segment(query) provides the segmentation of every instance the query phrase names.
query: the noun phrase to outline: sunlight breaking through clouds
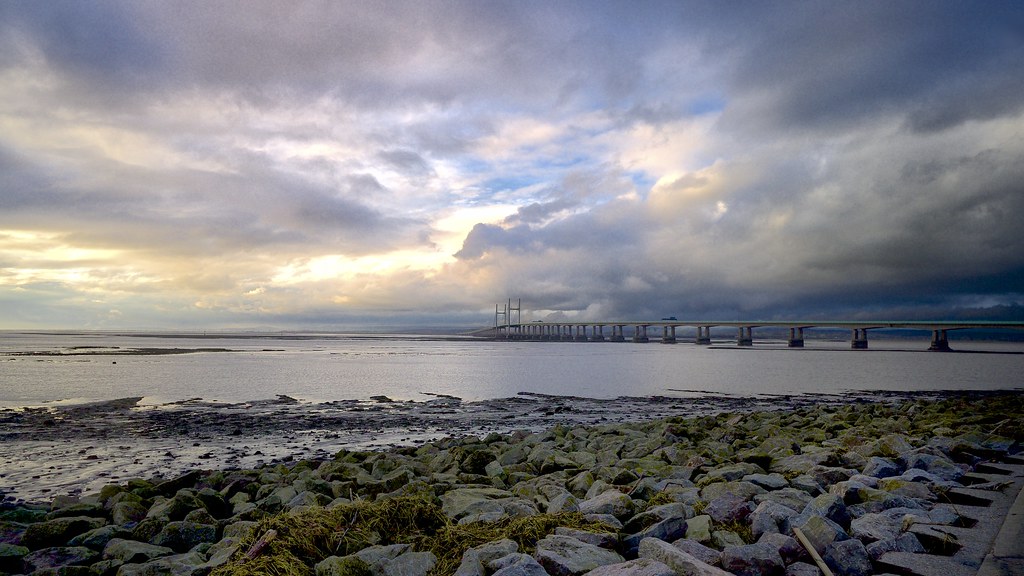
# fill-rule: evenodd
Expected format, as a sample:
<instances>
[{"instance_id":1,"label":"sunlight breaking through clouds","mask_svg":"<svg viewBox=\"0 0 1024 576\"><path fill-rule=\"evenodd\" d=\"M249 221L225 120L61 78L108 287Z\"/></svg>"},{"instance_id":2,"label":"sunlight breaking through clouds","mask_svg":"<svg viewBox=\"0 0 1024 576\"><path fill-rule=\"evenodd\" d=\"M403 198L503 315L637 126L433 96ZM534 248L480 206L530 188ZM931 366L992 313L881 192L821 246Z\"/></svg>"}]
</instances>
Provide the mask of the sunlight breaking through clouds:
<instances>
[{"instance_id":1,"label":"sunlight breaking through clouds","mask_svg":"<svg viewBox=\"0 0 1024 576\"><path fill-rule=\"evenodd\" d=\"M398 318L409 324L465 326L486 323L493 302L521 296L526 306L567 317L695 315L704 317L836 315L865 306L906 314L1024 315L1024 239L1017 224L1024 211L1024 46L1018 40L1024 14L1012 1L970 6L948 2L865 3L848 5L660 3L428 2L251 3L243 13L226 3L56 2L0 5L0 327L333 327Z\"/></svg>"}]
</instances>

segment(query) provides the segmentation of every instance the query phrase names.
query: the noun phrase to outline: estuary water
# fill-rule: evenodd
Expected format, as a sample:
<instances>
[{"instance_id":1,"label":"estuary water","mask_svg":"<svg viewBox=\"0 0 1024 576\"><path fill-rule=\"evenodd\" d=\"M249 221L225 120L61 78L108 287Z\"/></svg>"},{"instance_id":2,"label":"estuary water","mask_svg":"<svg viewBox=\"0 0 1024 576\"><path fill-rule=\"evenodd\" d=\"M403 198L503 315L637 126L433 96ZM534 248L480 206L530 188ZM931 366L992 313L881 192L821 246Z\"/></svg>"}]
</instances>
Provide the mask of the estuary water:
<instances>
[{"instance_id":1,"label":"estuary water","mask_svg":"<svg viewBox=\"0 0 1024 576\"><path fill-rule=\"evenodd\" d=\"M756 340L753 348L739 348L726 339L710 345L646 343L500 342L476 339L349 335L179 335L86 333L70 334L0 332L0 407L36 406L141 397L143 406L193 399L230 403L269 399L284 395L303 401L363 400L382 395L397 400L426 401L444 394L471 401L513 397L523 392L593 398L839 394L860 390L920 391L1009 389L1024 386L1024 343L959 341L951 343L958 353L927 352L928 340L871 340L869 350L851 350L847 340L808 340L805 349L788 349L784 341Z\"/></svg>"}]
</instances>

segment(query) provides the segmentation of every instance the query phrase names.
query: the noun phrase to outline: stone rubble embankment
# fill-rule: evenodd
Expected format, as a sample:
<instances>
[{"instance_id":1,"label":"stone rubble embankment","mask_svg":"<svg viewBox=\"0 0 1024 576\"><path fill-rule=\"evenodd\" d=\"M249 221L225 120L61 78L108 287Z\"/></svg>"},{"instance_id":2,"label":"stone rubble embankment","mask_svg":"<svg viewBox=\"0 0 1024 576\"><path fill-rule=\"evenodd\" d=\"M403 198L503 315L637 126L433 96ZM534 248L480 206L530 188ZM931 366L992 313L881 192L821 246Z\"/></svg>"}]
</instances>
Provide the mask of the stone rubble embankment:
<instances>
[{"instance_id":1,"label":"stone rubble embankment","mask_svg":"<svg viewBox=\"0 0 1024 576\"><path fill-rule=\"evenodd\" d=\"M467 528L519 518L575 518L603 528L564 524L531 539L498 538L461 549L431 548L429 537L406 541L401 531L372 532L360 550L303 549L297 573L333 576L349 574L495 576L740 575L812 576L826 570L841 576L881 574L976 574L1003 520L994 509L1015 497L1024 479L1024 460L1017 456L1024 438L1024 393L1008 392L954 396L940 401L883 402L713 415L598 426L557 426L543 432L452 438L387 452L340 452L328 462L305 461L254 470L195 471L161 482L135 479L80 497L55 497L49 506L17 505L0 511L0 574L129 576L138 575L258 574L298 541L299 535L282 534L258 555L252 545L281 520L316 518L363 503L415 497L438 509L443 525ZM350 536L351 525L337 523L335 544ZM441 557L456 554L453 565Z\"/></svg>"}]
</instances>

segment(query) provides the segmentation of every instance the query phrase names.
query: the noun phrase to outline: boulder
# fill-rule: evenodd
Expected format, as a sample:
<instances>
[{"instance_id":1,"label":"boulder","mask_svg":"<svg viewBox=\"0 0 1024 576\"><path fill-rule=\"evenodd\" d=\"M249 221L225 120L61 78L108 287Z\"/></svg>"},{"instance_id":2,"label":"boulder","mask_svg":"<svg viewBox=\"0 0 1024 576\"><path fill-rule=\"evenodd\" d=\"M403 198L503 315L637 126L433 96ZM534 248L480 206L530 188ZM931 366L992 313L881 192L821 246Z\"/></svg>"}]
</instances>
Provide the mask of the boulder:
<instances>
[{"instance_id":1,"label":"boulder","mask_svg":"<svg viewBox=\"0 0 1024 576\"><path fill-rule=\"evenodd\" d=\"M576 539L599 547L614 550L619 546L619 538L617 534L609 532L593 532L565 527L556 527L555 534L564 536L568 536Z\"/></svg>"},{"instance_id":2,"label":"boulder","mask_svg":"<svg viewBox=\"0 0 1024 576\"><path fill-rule=\"evenodd\" d=\"M131 532L123 527L115 525L107 525L81 534L67 541L69 546L85 546L95 550L103 550L109 541L115 538L127 538L131 536Z\"/></svg>"},{"instance_id":3,"label":"boulder","mask_svg":"<svg viewBox=\"0 0 1024 576\"><path fill-rule=\"evenodd\" d=\"M81 546L69 547L46 547L23 556L22 560L26 573L68 566L86 566L99 558L99 552Z\"/></svg>"},{"instance_id":4,"label":"boulder","mask_svg":"<svg viewBox=\"0 0 1024 576\"><path fill-rule=\"evenodd\" d=\"M111 517L114 524L123 525L133 522L138 522L147 516L148 509L139 502L131 501L122 501L114 504L111 510Z\"/></svg>"},{"instance_id":5,"label":"boulder","mask_svg":"<svg viewBox=\"0 0 1024 576\"><path fill-rule=\"evenodd\" d=\"M908 532L902 534L895 538L877 541L867 545L866 550L871 561L877 561L885 554L889 552L899 552L917 554L926 552L926 550L919 540L916 535Z\"/></svg>"},{"instance_id":6,"label":"boulder","mask_svg":"<svg viewBox=\"0 0 1024 576\"><path fill-rule=\"evenodd\" d=\"M630 497L616 489L609 489L594 497L579 503L579 511L584 514L609 514L621 519L632 517L636 506Z\"/></svg>"},{"instance_id":7,"label":"boulder","mask_svg":"<svg viewBox=\"0 0 1024 576\"><path fill-rule=\"evenodd\" d=\"M106 519L82 516L63 517L29 525L22 536L20 544L34 550L42 548L62 546L75 536L103 526L107 523Z\"/></svg>"},{"instance_id":8,"label":"boulder","mask_svg":"<svg viewBox=\"0 0 1024 576\"><path fill-rule=\"evenodd\" d=\"M463 554L461 563L454 576L486 576L485 566L490 562L518 551L518 544L508 539L502 539L468 549Z\"/></svg>"},{"instance_id":9,"label":"boulder","mask_svg":"<svg viewBox=\"0 0 1024 576\"><path fill-rule=\"evenodd\" d=\"M825 562L837 576L871 576L873 569L872 563L863 543L855 539L846 540L833 542L827 546L822 557Z\"/></svg>"},{"instance_id":10,"label":"boulder","mask_svg":"<svg viewBox=\"0 0 1024 576\"><path fill-rule=\"evenodd\" d=\"M817 566L803 562L796 562L786 567L785 576L822 576L822 572Z\"/></svg>"},{"instance_id":11,"label":"boulder","mask_svg":"<svg viewBox=\"0 0 1024 576\"><path fill-rule=\"evenodd\" d=\"M664 541L652 538L642 540L638 549L639 558L659 561L678 573L690 576L733 576L727 572L704 562L692 555Z\"/></svg>"},{"instance_id":12,"label":"boulder","mask_svg":"<svg viewBox=\"0 0 1024 576\"><path fill-rule=\"evenodd\" d=\"M850 534L861 541L866 544L881 540L887 540L894 539L899 535L902 524L901 520L879 513L869 513L857 518L853 519L851 523Z\"/></svg>"},{"instance_id":13,"label":"boulder","mask_svg":"<svg viewBox=\"0 0 1024 576\"><path fill-rule=\"evenodd\" d=\"M574 576L583 574L599 566L620 563L625 560L622 556L615 552L565 536L555 535L550 535L538 541L534 558L551 576Z\"/></svg>"},{"instance_id":14,"label":"boulder","mask_svg":"<svg viewBox=\"0 0 1024 576\"><path fill-rule=\"evenodd\" d=\"M795 518L793 524L801 530L818 553L822 554L827 546L835 541L845 540L849 538L845 531L837 524L821 516L813 515L797 525Z\"/></svg>"},{"instance_id":15,"label":"boulder","mask_svg":"<svg viewBox=\"0 0 1024 576\"><path fill-rule=\"evenodd\" d=\"M822 516L846 529L850 526L851 518L842 499L837 495L828 493L816 497L806 506L802 512L803 515L809 514Z\"/></svg>"},{"instance_id":16,"label":"boulder","mask_svg":"<svg viewBox=\"0 0 1024 576\"><path fill-rule=\"evenodd\" d=\"M448 491L441 495L442 511L451 518L457 520L470 514L479 514L483 512L497 512L503 514L505 510L497 503L492 501L496 499L507 498L514 496L510 492L494 488L458 488Z\"/></svg>"},{"instance_id":17,"label":"boulder","mask_svg":"<svg viewBox=\"0 0 1024 576\"><path fill-rule=\"evenodd\" d=\"M758 541L760 543L767 543L777 549L783 560L787 565L804 558L809 558L809 554L795 538L779 533L769 533L762 536Z\"/></svg>"},{"instance_id":18,"label":"boulder","mask_svg":"<svg viewBox=\"0 0 1024 576\"><path fill-rule=\"evenodd\" d=\"M0 542L0 572L16 573L22 571L22 558L29 554L30 550L25 547L4 542Z\"/></svg>"},{"instance_id":19,"label":"boulder","mask_svg":"<svg viewBox=\"0 0 1024 576\"><path fill-rule=\"evenodd\" d=\"M671 543L673 546L691 555L705 563L711 565L721 565L721 552L688 538L684 538Z\"/></svg>"},{"instance_id":20,"label":"boulder","mask_svg":"<svg viewBox=\"0 0 1024 576\"><path fill-rule=\"evenodd\" d=\"M712 539L711 524L711 518L707 515L700 515L686 521L686 527L685 538L693 540L702 543L710 543Z\"/></svg>"},{"instance_id":21,"label":"boulder","mask_svg":"<svg viewBox=\"0 0 1024 576\"><path fill-rule=\"evenodd\" d=\"M656 560L644 558L640 558L622 563L606 565L594 569L587 573L587 576L676 576L676 572L665 564Z\"/></svg>"},{"instance_id":22,"label":"boulder","mask_svg":"<svg viewBox=\"0 0 1024 576\"><path fill-rule=\"evenodd\" d=\"M777 473L767 474L758 474L752 474L742 477L741 480L754 484L770 491L782 489L790 485L783 475Z\"/></svg>"},{"instance_id":23,"label":"boulder","mask_svg":"<svg viewBox=\"0 0 1024 576\"><path fill-rule=\"evenodd\" d=\"M878 456L871 456L868 460L862 471L863 475L871 476L877 478L884 478L898 476L902 473L903 469L892 460Z\"/></svg>"},{"instance_id":24,"label":"boulder","mask_svg":"<svg viewBox=\"0 0 1024 576\"><path fill-rule=\"evenodd\" d=\"M488 564L488 568L493 571L492 576L549 576L545 570L533 557L526 554L518 553L514 553L495 560Z\"/></svg>"},{"instance_id":25,"label":"boulder","mask_svg":"<svg viewBox=\"0 0 1024 576\"><path fill-rule=\"evenodd\" d=\"M159 533L150 540L151 544L168 547L178 552L184 552L190 550L199 543L207 542L212 543L217 541L217 528L215 525L199 524L186 521L168 522Z\"/></svg>"},{"instance_id":26,"label":"boulder","mask_svg":"<svg viewBox=\"0 0 1024 576\"><path fill-rule=\"evenodd\" d=\"M125 563L132 564L143 563L161 557L172 555L175 552L170 548L164 547L136 541L117 538L119 539L113 539L103 548L103 559L115 559Z\"/></svg>"},{"instance_id":27,"label":"boulder","mask_svg":"<svg viewBox=\"0 0 1024 576\"><path fill-rule=\"evenodd\" d=\"M708 515L716 522L722 524L727 524L739 522L745 522L747 518L755 508L754 503L749 501L738 494L726 493L712 500L704 509L704 513Z\"/></svg>"},{"instance_id":28,"label":"boulder","mask_svg":"<svg viewBox=\"0 0 1024 576\"><path fill-rule=\"evenodd\" d=\"M124 564L117 570L117 576L190 575L204 574L209 571L204 566L206 561L203 555L197 552L189 552L184 554L163 557L141 564Z\"/></svg>"},{"instance_id":29,"label":"boulder","mask_svg":"<svg viewBox=\"0 0 1024 576\"><path fill-rule=\"evenodd\" d=\"M645 538L655 538L669 542L685 537L687 522L685 516L677 516L664 519L644 529L637 533L630 535L623 539L623 548L627 556L631 556L635 554L640 542Z\"/></svg>"},{"instance_id":30,"label":"boulder","mask_svg":"<svg viewBox=\"0 0 1024 576\"><path fill-rule=\"evenodd\" d=\"M721 557L722 568L738 576L781 576L785 570L785 564L779 550L769 543L765 542L740 546L728 546L723 549Z\"/></svg>"},{"instance_id":31,"label":"boulder","mask_svg":"<svg viewBox=\"0 0 1024 576\"><path fill-rule=\"evenodd\" d=\"M769 501L759 503L749 517L749 520L753 537L758 540L764 533L788 533L790 519L797 516L797 512L786 506Z\"/></svg>"},{"instance_id":32,"label":"boulder","mask_svg":"<svg viewBox=\"0 0 1024 576\"><path fill-rule=\"evenodd\" d=\"M742 481L731 481L729 482L719 482L711 484L701 489L700 493L702 498L706 501L710 502L721 496L728 494L734 495L744 500L749 500L759 494L763 494L767 492L764 488L750 482Z\"/></svg>"}]
</instances>

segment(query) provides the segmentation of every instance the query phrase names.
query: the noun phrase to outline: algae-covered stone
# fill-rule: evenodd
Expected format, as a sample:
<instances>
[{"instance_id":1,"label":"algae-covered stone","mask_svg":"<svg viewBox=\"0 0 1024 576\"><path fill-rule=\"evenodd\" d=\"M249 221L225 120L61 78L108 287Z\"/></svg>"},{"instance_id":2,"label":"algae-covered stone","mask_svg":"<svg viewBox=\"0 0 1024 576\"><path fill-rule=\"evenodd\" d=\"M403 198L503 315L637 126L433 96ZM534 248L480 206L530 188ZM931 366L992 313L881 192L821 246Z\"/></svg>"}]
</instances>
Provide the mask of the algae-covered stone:
<instances>
[{"instance_id":1,"label":"algae-covered stone","mask_svg":"<svg viewBox=\"0 0 1024 576\"><path fill-rule=\"evenodd\" d=\"M111 540L115 538L125 538L130 537L131 532L123 527L115 525L107 525L81 534L69 540L67 545L74 546L85 546L97 550L102 550L107 544Z\"/></svg>"},{"instance_id":2,"label":"algae-covered stone","mask_svg":"<svg viewBox=\"0 0 1024 576\"><path fill-rule=\"evenodd\" d=\"M114 504L111 511L111 518L114 524L123 525L133 522L138 522L147 516L148 509L139 502L131 501L122 501Z\"/></svg>"},{"instance_id":3,"label":"algae-covered stone","mask_svg":"<svg viewBox=\"0 0 1024 576\"><path fill-rule=\"evenodd\" d=\"M8 543L0 542L0 572L16 573L21 571L23 557L29 554L30 550L26 547Z\"/></svg>"},{"instance_id":4,"label":"algae-covered stone","mask_svg":"<svg viewBox=\"0 0 1024 576\"><path fill-rule=\"evenodd\" d=\"M125 563L130 563L134 564L143 563L156 558L172 555L175 552L169 548L131 540L121 539L113 539L106 546L103 551L103 558L120 560Z\"/></svg>"},{"instance_id":5,"label":"algae-covered stone","mask_svg":"<svg viewBox=\"0 0 1024 576\"><path fill-rule=\"evenodd\" d=\"M315 565L314 572L316 576L373 576L370 566L363 560L355 556L346 556L342 557L334 556L330 556Z\"/></svg>"},{"instance_id":6,"label":"algae-covered stone","mask_svg":"<svg viewBox=\"0 0 1024 576\"><path fill-rule=\"evenodd\" d=\"M21 538L21 544L31 549L36 549L62 545L75 536L100 527L107 523L104 518L84 517L64 517L29 525Z\"/></svg>"},{"instance_id":7,"label":"algae-covered stone","mask_svg":"<svg viewBox=\"0 0 1024 576\"><path fill-rule=\"evenodd\" d=\"M711 542L714 546L720 549L723 549L728 546L741 546L747 544L740 535L733 531L729 530L716 530L712 532Z\"/></svg>"},{"instance_id":8,"label":"algae-covered stone","mask_svg":"<svg viewBox=\"0 0 1024 576\"><path fill-rule=\"evenodd\" d=\"M217 542L217 527L213 525L200 524L184 521L168 522L159 533L149 541L156 546L165 546L179 552L184 552L203 542Z\"/></svg>"},{"instance_id":9,"label":"algae-covered stone","mask_svg":"<svg viewBox=\"0 0 1024 576\"><path fill-rule=\"evenodd\" d=\"M689 538L683 538L671 543L673 546L681 550L710 565L720 565L721 559L721 552L704 545L697 541Z\"/></svg>"},{"instance_id":10,"label":"algae-covered stone","mask_svg":"<svg viewBox=\"0 0 1024 576\"><path fill-rule=\"evenodd\" d=\"M511 492L494 488L457 488L441 494L442 510L449 518L458 519L472 513L479 513L482 503L494 504L486 509L505 511L498 504L489 502L497 499L513 497Z\"/></svg>"},{"instance_id":11,"label":"algae-covered stone","mask_svg":"<svg viewBox=\"0 0 1024 576\"><path fill-rule=\"evenodd\" d=\"M685 537L702 543L710 543L712 538L711 527L711 517L707 515L699 515L686 521L686 528Z\"/></svg>"},{"instance_id":12,"label":"algae-covered stone","mask_svg":"<svg viewBox=\"0 0 1024 576\"><path fill-rule=\"evenodd\" d=\"M750 482L742 481L731 481L727 482L717 482L709 485L701 489L701 498L709 502L729 493L745 500L750 500L755 496L761 494L765 494L767 490Z\"/></svg>"},{"instance_id":13,"label":"algae-covered stone","mask_svg":"<svg viewBox=\"0 0 1024 576\"><path fill-rule=\"evenodd\" d=\"M493 561L488 564L488 569L493 571L492 576L549 576L545 570L533 557L526 554L518 553L513 553Z\"/></svg>"},{"instance_id":14,"label":"algae-covered stone","mask_svg":"<svg viewBox=\"0 0 1024 576\"><path fill-rule=\"evenodd\" d=\"M629 496L615 489L609 489L594 497L583 501L579 505L579 511L584 514L609 514L621 519L628 518L633 515L635 508L635 504Z\"/></svg>"},{"instance_id":15,"label":"algae-covered stone","mask_svg":"<svg viewBox=\"0 0 1024 576\"><path fill-rule=\"evenodd\" d=\"M67 566L86 566L99 557L99 553L88 548L79 546L73 547L62 546L45 548L29 553L22 558L26 573Z\"/></svg>"}]
</instances>

